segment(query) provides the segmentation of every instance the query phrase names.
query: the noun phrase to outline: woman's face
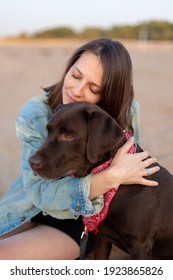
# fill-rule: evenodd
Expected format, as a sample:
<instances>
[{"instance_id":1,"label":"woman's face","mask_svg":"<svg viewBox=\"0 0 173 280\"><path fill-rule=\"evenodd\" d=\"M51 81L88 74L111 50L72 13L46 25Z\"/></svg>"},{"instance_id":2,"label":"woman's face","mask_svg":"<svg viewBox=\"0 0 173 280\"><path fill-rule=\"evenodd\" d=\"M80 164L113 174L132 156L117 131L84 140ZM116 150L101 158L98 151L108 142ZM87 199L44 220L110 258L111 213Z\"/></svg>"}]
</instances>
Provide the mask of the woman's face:
<instances>
[{"instance_id":1,"label":"woman's face","mask_svg":"<svg viewBox=\"0 0 173 280\"><path fill-rule=\"evenodd\" d=\"M84 52L80 57L71 68L70 68L65 77L62 92L62 96L63 104L65 104L78 101L87 101L91 103L98 103L100 99L100 94L101 86L103 75L103 67L98 57L90 52Z\"/></svg>"}]
</instances>

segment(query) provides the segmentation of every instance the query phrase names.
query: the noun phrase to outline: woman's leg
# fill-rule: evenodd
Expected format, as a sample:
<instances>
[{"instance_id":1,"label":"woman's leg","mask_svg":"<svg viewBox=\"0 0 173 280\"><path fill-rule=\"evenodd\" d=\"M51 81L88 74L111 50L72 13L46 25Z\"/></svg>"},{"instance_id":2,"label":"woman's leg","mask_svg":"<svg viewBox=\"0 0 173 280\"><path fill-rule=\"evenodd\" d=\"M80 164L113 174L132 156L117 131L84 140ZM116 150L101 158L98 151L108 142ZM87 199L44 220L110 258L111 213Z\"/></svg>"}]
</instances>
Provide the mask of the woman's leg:
<instances>
[{"instance_id":1,"label":"woman's leg","mask_svg":"<svg viewBox=\"0 0 173 280\"><path fill-rule=\"evenodd\" d=\"M79 247L77 243L70 237L64 233L55 228L44 225L38 225L24 231L11 236L4 239L0 240L0 260L6 260L10 259L15 260L21 260L25 259L29 260L44 259L48 260L51 259L71 260L79 257Z\"/></svg>"},{"instance_id":2,"label":"woman's leg","mask_svg":"<svg viewBox=\"0 0 173 280\"><path fill-rule=\"evenodd\" d=\"M0 236L0 242L3 238L4 239L8 237L10 237L17 234L29 229L35 226L37 224L33 222L28 221L30 222L27 222L25 223L13 230L8 233L4 234L5 235Z\"/></svg>"}]
</instances>

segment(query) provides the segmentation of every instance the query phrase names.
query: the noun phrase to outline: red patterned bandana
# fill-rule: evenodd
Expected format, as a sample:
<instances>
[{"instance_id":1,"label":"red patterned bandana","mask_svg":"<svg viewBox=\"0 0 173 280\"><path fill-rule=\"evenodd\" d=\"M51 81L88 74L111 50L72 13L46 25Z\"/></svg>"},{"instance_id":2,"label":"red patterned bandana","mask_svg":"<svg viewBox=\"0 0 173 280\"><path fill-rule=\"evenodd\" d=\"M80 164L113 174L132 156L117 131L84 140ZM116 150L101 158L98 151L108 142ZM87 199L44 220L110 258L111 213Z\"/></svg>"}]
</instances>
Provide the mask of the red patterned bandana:
<instances>
[{"instance_id":1,"label":"red patterned bandana","mask_svg":"<svg viewBox=\"0 0 173 280\"><path fill-rule=\"evenodd\" d=\"M102 210L98 213L89 217L82 217L84 225L85 225L85 231L86 233L94 230L96 234L98 231L98 225L106 218L107 212L108 212L110 203L115 194L117 190L116 186L115 188L112 189L104 194L104 206ZM91 174L95 174L101 171L106 168L111 164L112 160L111 158L110 160L102 164L95 168L91 171ZM129 150L128 153L135 153L136 149L134 144ZM131 134L126 131L124 131L125 135L126 135L127 139L131 137Z\"/></svg>"}]
</instances>

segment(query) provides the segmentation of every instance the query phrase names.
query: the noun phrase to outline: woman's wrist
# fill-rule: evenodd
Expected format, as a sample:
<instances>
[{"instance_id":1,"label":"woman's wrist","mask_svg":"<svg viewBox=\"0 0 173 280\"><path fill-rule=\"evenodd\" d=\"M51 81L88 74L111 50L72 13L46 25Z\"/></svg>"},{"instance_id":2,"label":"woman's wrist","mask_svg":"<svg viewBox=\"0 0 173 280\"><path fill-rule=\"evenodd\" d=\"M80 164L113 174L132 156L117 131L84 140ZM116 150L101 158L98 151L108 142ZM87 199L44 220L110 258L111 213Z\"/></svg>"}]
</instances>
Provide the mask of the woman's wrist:
<instances>
[{"instance_id":1,"label":"woman's wrist","mask_svg":"<svg viewBox=\"0 0 173 280\"><path fill-rule=\"evenodd\" d=\"M93 175L91 179L90 191L90 195L89 197L91 201L100 195L101 195L105 193L111 189L116 187L117 189L119 186L120 185L116 183L116 180L113 181L112 179L109 171L108 168L98 173Z\"/></svg>"}]
</instances>

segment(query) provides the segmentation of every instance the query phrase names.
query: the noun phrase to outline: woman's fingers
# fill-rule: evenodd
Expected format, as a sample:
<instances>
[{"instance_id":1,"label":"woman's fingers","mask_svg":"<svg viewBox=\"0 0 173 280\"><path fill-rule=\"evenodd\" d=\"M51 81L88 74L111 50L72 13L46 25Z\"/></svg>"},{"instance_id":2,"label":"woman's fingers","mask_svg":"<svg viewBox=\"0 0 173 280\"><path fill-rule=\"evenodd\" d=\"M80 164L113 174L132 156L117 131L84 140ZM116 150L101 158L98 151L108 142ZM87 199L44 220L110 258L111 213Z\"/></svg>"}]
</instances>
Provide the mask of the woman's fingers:
<instances>
[{"instance_id":1,"label":"woman's fingers","mask_svg":"<svg viewBox=\"0 0 173 280\"><path fill-rule=\"evenodd\" d=\"M143 176L147 176L146 177L155 173L159 171L160 169L160 167L158 165L153 167L150 167L151 165L157 162L157 159L155 158L148 158L144 160L143 159L144 172Z\"/></svg>"},{"instance_id":2,"label":"woman's fingers","mask_svg":"<svg viewBox=\"0 0 173 280\"><path fill-rule=\"evenodd\" d=\"M145 172L144 176L148 176L153 174L159 171L160 169L160 167L158 166L154 166L156 167L149 168L145 168Z\"/></svg>"},{"instance_id":3,"label":"woman's fingers","mask_svg":"<svg viewBox=\"0 0 173 280\"><path fill-rule=\"evenodd\" d=\"M134 143L134 137L130 137L127 141L120 149L122 152L127 153L128 153L129 149L131 148Z\"/></svg>"},{"instance_id":4,"label":"woman's fingers","mask_svg":"<svg viewBox=\"0 0 173 280\"><path fill-rule=\"evenodd\" d=\"M146 168L153 164L157 162L157 159L155 158L148 158L143 161L144 168Z\"/></svg>"},{"instance_id":5,"label":"woman's fingers","mask_svg":"<svg viewBox=\"0 0 173 280\"><path fill-rule=\"evenodd\" d=\"M148 152L146 151L142 151L144 152L136 153L136 155L138 155L140 160L142 160L142 161L147 159L149 156Z\"/></svg>"},{"instance_id":6,"label":"woman's fingers","mask_svg":"<svg viewBox=\"0 0 173 280\"><path fill-rule=\"evenodd\" d=\"M142 178L140 184L147 186L157 186L158 184L158 182L151 180L147 180L149 179Z\"/></svg>"},{"instance_id":7,"label":"woman's fingers","mask_svg":"<svg viewBox=\"0 0 173 280\"><path fill-rule=\"evenodd\" d=\"M132 137L128 139L127 142L118 150L122 153L128 153L129 149L131 148L134 143L134 138ZM146 157L147 159L149 155L147 151L142 151L144 152L136 153L135 156L139 158L140 161L142 161L146 159Z\"/></svg>"},{"instance_id":8,"label":"woman's fingers","mask_svg":"<svg viewBox=\"0 0 173 280\"><path fill-rule=\"evenodd\" d=\"M147 151L143 151L139 153L133 153L135 154L128 153L129 149L131 148L134 143L134 139L132 136L118 151L116 155L114 157L112 163L110 167L111 170L111 174L115 174L115 179L118 183L119 184L142 184L146 186L157 186L158 184L157 182L149 179L148 176L153 174L159 171L160 167L158 165L154 166L151 166L156 163L157 163L157 159L155 158L149 157L149 155ZM114 176L113 179L114 181Z\"/></svg>"}]
</instances>

